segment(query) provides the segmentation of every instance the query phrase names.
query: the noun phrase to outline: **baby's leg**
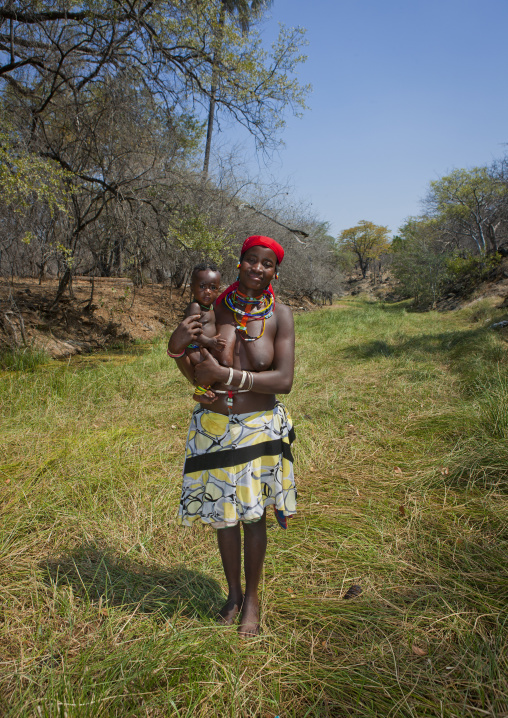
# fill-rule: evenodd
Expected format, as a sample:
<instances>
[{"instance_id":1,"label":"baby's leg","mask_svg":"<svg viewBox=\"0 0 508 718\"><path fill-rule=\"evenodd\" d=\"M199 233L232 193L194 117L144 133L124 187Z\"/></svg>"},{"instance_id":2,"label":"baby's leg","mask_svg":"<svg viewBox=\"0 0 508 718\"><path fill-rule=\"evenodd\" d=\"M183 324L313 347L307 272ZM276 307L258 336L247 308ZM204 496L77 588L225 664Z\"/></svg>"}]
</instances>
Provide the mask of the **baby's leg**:
<instances>
[{"instance_id":1,"label":"baby's leg","mask_svg":"<svg viewBox=\"0 0 508 718\"><path fill-rule=\"evenodd\" d=\"M195 366L203 361L199 348L195 349L191 349L187 348L186 353L189 358L192 365Z\"/></svg>"},{"instance_id":2,"label":"baby's leg","mask_svg":"<svg viewBox=\"0 0 508 718\"><path fill-rule=\"evenodd\" d=\"M193 396L193 401L207 405L211 404L216 400L216 395L209 388L203 387L198 387ZM195 366L203 361L201 353L198 349L187 349L187 354L191 362L192 366Z\"/></svg>"}]
</instances>

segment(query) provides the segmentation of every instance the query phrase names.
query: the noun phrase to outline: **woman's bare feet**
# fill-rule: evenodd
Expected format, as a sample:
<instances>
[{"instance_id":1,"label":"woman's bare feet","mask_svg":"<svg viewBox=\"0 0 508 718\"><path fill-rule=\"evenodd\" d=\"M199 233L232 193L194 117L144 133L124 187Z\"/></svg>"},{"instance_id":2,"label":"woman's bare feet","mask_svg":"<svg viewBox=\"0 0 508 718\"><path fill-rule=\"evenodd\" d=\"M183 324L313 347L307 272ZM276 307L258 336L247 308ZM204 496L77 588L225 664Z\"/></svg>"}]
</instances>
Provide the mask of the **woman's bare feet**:
<instances>
[{"instance_id":1,"label":"woman's bare feet","mask_svg":"<svg viewBox=\"0 0 508 718\"><path fill-rule=\"evenodd\" d=\"M242 607L243 599L243 595L238 598L232 598L228 597L228 599L224 605L219 612L219 616L218 621L224 625L232 625L234 622Z\"/></svg>"},{"instance_id":2,"label":"woman's bare feet","mask_svg":"<svg viewBox=\"0 0 508 718\"><path fill-rule=\"evenodd\" d=\"M239 629L239 637L246 638L254 637L260 634L259 609L259 602L257 596L255 597L245 597L242 608L242 614Z\"/></svg>"}]
</instances>

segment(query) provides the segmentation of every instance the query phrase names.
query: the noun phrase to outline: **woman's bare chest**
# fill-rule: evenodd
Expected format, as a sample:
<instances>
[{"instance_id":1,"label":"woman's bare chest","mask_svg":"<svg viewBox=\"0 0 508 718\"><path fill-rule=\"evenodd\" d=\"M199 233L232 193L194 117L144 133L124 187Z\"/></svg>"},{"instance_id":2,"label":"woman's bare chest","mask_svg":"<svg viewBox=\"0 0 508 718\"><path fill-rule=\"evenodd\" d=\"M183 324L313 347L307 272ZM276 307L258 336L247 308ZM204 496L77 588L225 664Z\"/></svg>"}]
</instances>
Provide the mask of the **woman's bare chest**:
<instances>
[{"instance_id":1,"label":"woman's bare chest","mask_svg":"<svg viewBox=\"0 0 508 718\"><path fill-rule=\"evenodd\" d=\"M225 349L215 356L222 365L259 372L270 369L273 362L274 352L274 339L276 331L276 320L275 316L262 320L249 321L247 325L247 332L239 330L239 326L230 313L223 312L216 320L216 330L226 342Z\"/></svg>"}]
</instances>

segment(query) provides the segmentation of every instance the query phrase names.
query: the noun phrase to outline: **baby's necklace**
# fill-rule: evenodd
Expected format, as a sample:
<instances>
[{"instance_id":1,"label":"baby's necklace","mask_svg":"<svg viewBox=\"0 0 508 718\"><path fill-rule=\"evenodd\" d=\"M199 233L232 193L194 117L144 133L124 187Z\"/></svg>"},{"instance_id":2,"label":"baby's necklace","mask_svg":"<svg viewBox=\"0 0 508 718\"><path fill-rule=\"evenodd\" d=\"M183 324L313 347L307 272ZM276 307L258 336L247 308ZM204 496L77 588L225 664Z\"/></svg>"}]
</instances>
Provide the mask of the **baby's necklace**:
<instances>
[{"instance_id":1,"label":"baby's necklace","mask_svg":"<svg viewBox=\"0 0 508 718\"><path fill-rule=\"evenodd\" d=\"M266 289L260 298L253 298L242 294L237 290L233 290L228 293L224 299L224 303L232 312L237 326L236 328L244 340L248 342L259 340L263 335L265 330L266 319L272 316L274 305L274 296ZM247 330L247 324L249 320L262 320L263 324L260 334L255 337L249 337Z\"/></svg>"},{"instance_id":2,"label":"baby's necklace","mask_svg":"<svg viewBox=\"0 0 508 718\"><path fill-rule=\"evenodd\" d=\"M208 306L204 305L199 302L194 298L194 301L198 303L201 308L202 309L206 311L211 311L212 309L212 305Z\"/></svg>"}]
</instances>

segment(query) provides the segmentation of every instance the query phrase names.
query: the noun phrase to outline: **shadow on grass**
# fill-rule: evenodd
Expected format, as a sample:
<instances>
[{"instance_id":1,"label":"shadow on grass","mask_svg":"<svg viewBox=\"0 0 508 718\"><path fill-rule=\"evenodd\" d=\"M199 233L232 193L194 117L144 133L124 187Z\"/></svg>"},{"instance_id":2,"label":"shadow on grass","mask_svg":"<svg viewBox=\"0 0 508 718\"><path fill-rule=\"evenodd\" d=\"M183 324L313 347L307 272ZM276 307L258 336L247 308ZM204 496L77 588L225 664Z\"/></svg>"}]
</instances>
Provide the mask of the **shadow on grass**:
<instances>
[{"instance_id":1,"label":"shadow on grass","mask_svg":"<svg viewBox=\"0 0 508 718\"><path fill-rule=\"evenodd\" d=\"M224 596L217 581L197 571L180 566L169 569L163 569L138 563L112 549L85 544L75 548L71 553L44 562L39 567L45 572L47 583L51 585L72 587L74 593L91 602L100 601L104 607L124 606L130 609L137 605L138 612L159 613L165 620L177 612L188 616L206 618L214 617L224 602Z\"/></svg>"},{"instance_id":2,"label":"shadow on grass","mask_svg":"<svg viewBox=\"0 0 508 718\"><path fill-rule=\"evenodd\" d=\"M373 359L377 357L400 357L406 354L418 354L437 355L441 354L449 356L454 354L454 350L458 352L462 348L466 349L478 343L484 337L489 335L489 329L482 327L474 329L461 331L444 332L433 334L428 333L409 337L405 340L388 342L383 340L376 340L352 346L342 351L348 358L357 359Z\"/></svg>"}]
</instances>

